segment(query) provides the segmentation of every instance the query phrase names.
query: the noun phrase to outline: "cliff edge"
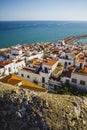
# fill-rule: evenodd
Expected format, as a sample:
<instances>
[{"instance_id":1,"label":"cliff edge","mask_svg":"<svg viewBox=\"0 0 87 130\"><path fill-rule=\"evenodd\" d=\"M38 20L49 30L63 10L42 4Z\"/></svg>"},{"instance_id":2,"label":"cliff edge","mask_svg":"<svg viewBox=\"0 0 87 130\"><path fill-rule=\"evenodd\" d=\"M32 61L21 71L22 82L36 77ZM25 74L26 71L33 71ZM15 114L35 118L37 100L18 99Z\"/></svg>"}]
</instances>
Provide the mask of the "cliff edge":
<instances>
[{"instance_id":1,"label":"cliff edge","mask_svg":"<svg viewBox=\"0 0 87 130\"><path fill-rule=\"evenodd\" d=\"M49 94L45 92L37 92L31 91L27 89L21 89L17 87L1 83L0 84L0 130L87 130L87 97L81 97L65 95Z\"/></svg>"}]
</instances>

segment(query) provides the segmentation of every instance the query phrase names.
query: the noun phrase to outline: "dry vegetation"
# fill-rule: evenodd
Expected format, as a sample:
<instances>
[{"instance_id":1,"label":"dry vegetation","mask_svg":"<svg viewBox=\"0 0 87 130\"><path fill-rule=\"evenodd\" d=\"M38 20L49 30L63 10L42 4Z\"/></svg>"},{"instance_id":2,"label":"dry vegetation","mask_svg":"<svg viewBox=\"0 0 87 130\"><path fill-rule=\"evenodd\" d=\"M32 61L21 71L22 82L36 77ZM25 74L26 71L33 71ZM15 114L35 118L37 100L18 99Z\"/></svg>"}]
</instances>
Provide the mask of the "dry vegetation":
<instances>
[{"instance_id":1,"label":"dry vegetation","mask_svg":"<svg viewBox=\"0 0 87 130\"><path fill-rule=\"evenodd\" d=\"M12 86L5 84L0 83L0 130L8 130L6 129L13 130L37 130L87 130L87 97L79 97L67 95L65 95L49 94L45 92L37 92L31 91L27 89L21 89L17 87ZM5 128L4 129L5 124L7 124ZM2 102L2 106L1 104ZM4 123L3 121L4 119Z\"/></svg>"}]
</instances>

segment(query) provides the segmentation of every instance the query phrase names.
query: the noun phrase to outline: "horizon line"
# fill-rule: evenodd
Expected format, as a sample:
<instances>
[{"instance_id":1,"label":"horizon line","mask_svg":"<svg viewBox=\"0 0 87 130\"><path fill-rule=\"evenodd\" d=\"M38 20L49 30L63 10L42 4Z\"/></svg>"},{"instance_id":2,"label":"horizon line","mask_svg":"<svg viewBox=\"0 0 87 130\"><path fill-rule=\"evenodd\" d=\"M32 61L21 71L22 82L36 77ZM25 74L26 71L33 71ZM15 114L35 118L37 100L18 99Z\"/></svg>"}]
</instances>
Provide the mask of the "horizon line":
<instances>
[{"instance_id":1,"label":"horizon line","mask_svg":"<svg viewBox=\"0 0 87 130\"><path fill-rule=\"evenodd\" d=\"M3 22L7 21L5 22L16 21L69 21L82 22L87 22L87 20L0 20L0 22Z\"/></svg>"}]
</instances>

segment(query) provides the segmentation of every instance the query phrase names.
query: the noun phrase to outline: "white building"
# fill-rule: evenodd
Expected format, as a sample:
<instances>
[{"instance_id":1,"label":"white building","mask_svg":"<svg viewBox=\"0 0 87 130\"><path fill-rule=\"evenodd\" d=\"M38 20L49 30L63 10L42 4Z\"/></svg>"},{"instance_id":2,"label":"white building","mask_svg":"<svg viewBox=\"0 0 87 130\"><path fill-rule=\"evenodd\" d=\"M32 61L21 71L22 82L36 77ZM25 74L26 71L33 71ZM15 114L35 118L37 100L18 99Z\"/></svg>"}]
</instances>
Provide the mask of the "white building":
<instances>
[{"instance_id":1,"label":"white building","mask_svg":"<svg viewBox=\"0 0 87 130\"><path fill-rule=\"evenodd\" d=\"M21 55L22 53L22 49L15 48L11 48L11 54L14 55L14 54Z\"/></svg>"},{"instance_id":2,"label":"white building","mask_svg":"<svg viewBox=\"0 0 87 130\"><path fill-rule=\"evenodd\" d=\"M83 69L78 69L80 70L76 69L71 75L71 84L78 87L78 88L82 89L87 90L87 65L83 67L85 68Z\"/></svg>"},{"instance_id":3,"label":"white building","mask_svg":"<svg viewBox=\"0 0 87 130\"><path fill-rule=\"evenodd\" d=\"M21 68L25 67L25 61L23 60L18 60L14 62L15 66L15 73L18 73L18 69L22 69Z\"/></svg>"},{"instance_id":4,"label":"white building","mask_svg":"<svg viewBox=\"0 0 87 130\"><path fill-rule=\"evenodd\" d=\"M3 74L4 76L4 67L1 67L0 65L0 77L1 79Z\"/></svg>"},{"instance_id":5,"label":"white building","mask_svg":"<svg viewBox=\"0 0 87 130\"><path fill-rule=\"evenodd\" d=\"M33 55L31 54L30 56L26 56L26 61L27 61L31 60L35 58L42 59L43 55L43 51L41 52L40 52L37 54Z\"/></svg>"},{"instance_id":6,"label":"white building","mask_svg":"<svg viewBox=\"0 0 87 130\"><path fill-rule=\"evenodd\" d=\"M8 75L14 73L15 71L15 66L13 62L10 63L4 66L5 72L4 70L4 74Z\"/></svg>"},{"instance_id":7,"label":"white building","mask_svg":"<svg viewBox=\"0 0 87 130\"><path fill-rule=\"evenodd\" d=\"M48 91L51 92L55 92L55 90L62 86L61 82L56 80L51 79L49 80Z\"/></svg>"},{"instance_id":8,"label":"white building","mask_svg":"<svg viewBox=\"0 0 87 130\"><path fill-rule=\"evenodd\" d=\"M17 61L13 60L6 60L2 62L0 62L0 75L8 75L14 73L18 73L18 69L21 68L23 68L25 65L25 61L23 60L15 60Z\"/></svg>"},{"instance_id":9,"label":"white building","mask_svg":"<svg viewBox=\"0 0 87 130\"><path fill-rule=\"evenodd\" d=\"M48 81L52 71L54 70L58 63L58 60L49 60L47 61L43 61L41 66L39 66L39 67L34 65L31 67L26 67L22 69L19 69L18 74L20 76L24 77L24 78L33 82L35 82L42 86L47 87Z\"/></svg>"},{"instance_id":10,"label":"white building","mask_svg":"<svg viewBox=\"0 0 87 130\"><path fill-rule=\"evenodd\" d=\"M73 60L69 59L64 59L60 58L59 61L64 67L64 69L67 69L74 65L75 63L74 58Z\"/></svg>"}]
</instances>

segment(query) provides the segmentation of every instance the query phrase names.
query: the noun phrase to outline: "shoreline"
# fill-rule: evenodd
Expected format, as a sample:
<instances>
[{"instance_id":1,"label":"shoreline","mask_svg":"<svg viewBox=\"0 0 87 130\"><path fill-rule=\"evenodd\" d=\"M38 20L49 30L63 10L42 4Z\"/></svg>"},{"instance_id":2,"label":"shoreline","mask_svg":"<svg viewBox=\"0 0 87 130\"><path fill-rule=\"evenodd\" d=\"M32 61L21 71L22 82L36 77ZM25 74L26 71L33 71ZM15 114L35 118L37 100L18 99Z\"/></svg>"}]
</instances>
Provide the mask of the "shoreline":
<instances>
[{"instance_id":1,"label":"shoreline","mask_svg":"<svg viewBox=\"0 0 87 130\"><path fill-rule=\"evenodd\" d=\"M79 35L86 35L87 33L87 23L78 21L79 22L61 21L47 21L49 22L41 21L36 21L38 22L32 21L34 22L30 21L25 22L21 21L23 22L17 22L13 21L15 22L4 22L6 23L2 22L2 24L0 21L0 35L1 33L0 42L0 48L7 47L7 46L11 46L19 44L31 43L29 44L40 42L49 42L47 41L54 43L59 41L60 40L66 39L67 37L71 37Z\"/></svg>"},{"instance_id":2,"label":"shoreline","mask_svg":"<svg viewBox=\"0 0 87 130\"><path fill-rule=\"evenodd\" d=\"M55 42L49 42L51 41L44 42L46 41L42 42L37 42L33 43L35 42L31 43L25 43L21 44L19 43L15 45L10 46L2 48L0 48L0 50L5 49L19 45L23 46L24 45L30 45L39 44L50 43L55 44L59 42L63 41L67 44L71 44L75 42L83 44L87 44L87 43L83 42L79 42L78 40L85 39L87 39L87 35L79 35L77 36L72 36L59 40Z\"/></svg>"}]
</instances>

